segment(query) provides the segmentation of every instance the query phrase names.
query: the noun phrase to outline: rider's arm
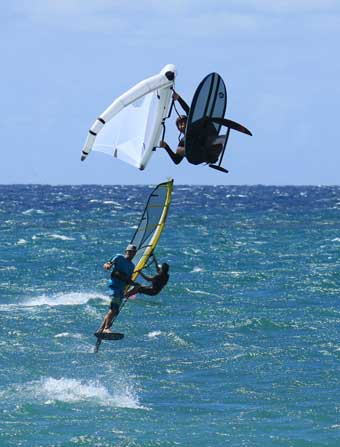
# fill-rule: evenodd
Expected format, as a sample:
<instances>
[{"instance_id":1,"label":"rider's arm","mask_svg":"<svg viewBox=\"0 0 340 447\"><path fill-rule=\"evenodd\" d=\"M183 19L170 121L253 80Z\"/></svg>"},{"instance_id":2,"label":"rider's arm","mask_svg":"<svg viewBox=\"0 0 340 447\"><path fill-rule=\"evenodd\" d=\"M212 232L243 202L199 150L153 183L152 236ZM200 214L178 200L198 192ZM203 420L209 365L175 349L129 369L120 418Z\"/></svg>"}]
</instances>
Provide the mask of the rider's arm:
<instances>
[{"instance_id":1,"label":"rider's arm","mask_svg":"<svg viewBox=\"0 0 340 447\"><path fill-rule=\"evenodd\" d=\"M161 271L160 267L156 258L154 254L153 256L153 260L155 264L156 269L158 273Z\"/></svg>"},{"instance_id":2,"label":"rider's arm","mask_svg":"<svg viewBox=\"0 0 340 447\"><path fill-rule=\"evenodd\" d=\"M167 143L163 140L160 143L160 147L162 147L165 149L172 160L176 165L180 163L183 159L185 157L181 155L176 152L176 153L173 152Z\"/></svg>"},{"instance_id":3,"label":"rider's arm","mask_svg":"<svg viewBox=\"0 0 340 447\"><path fill-rule=\"evenodd\" d=\"M145 275L141 270L140 274L144 279L151 282L153 278L149 276Z\"/></svg>"},{"instance_id":4,"label":"rider's arm","mask_svg":"<svg viewBox=\"0 0 340 447\"><path fill-rule=\"evenodd\" d=\"M106 270L110 270L113 265L114 265L116 258L117 257L112 257L111 259L104 263L103 268Z\"/></svg>"},{"instance_id":5,"label":"rider's arm","mask_svg":"<svg viewBox=\"0 0 340 447\"><path fill-rule=\"evenodd\" d=\"M185 112L188 116L190 108L183 98L176 92L174 90L173 98L178 101Z\"/></svg>"}]
</instances>

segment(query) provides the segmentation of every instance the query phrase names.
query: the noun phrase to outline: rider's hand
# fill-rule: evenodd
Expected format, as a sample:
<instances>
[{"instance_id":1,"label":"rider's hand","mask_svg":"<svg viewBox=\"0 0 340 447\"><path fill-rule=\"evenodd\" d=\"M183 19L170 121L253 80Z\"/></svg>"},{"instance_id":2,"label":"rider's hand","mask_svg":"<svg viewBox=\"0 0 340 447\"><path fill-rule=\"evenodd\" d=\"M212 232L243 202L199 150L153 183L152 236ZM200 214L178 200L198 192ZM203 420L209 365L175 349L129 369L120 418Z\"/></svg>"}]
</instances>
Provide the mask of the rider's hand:
<instances>
[{"instance_id":1,"label":"rider's hand","mask_svg":"<svg viewBox=\"0 0 340 447\"><path fill-rule=\"evenodd\" d=\"M109 270L112 266L112 263L108 262L104 263L103 267L105 270Z\"/></svg>"}]
</instances>

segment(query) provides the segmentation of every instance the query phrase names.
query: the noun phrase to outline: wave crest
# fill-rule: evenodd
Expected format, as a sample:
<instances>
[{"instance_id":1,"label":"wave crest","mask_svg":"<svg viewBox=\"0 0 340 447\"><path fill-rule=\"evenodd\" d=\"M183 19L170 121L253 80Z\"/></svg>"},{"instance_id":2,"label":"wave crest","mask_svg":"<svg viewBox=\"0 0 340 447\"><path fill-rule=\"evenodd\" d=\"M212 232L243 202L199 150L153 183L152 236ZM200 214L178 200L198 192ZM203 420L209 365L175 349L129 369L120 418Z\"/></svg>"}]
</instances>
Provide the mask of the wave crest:
<instances>
[{"instance_id":1,"label":"wave crest","mask_svg":"<svg viewBox=\"0 0 340 447\"><path fill-rule=\"evenodd\" d=\"M64 378L56 379L52 377L42 378L38 381L30 382L25 386L27 395L34 399L43 400L45 404L51 404L58 402L72 403L85 401L107 406L139 409L137 408L144 408L140 406L138 398L131 387L124 385L119 386L115 386L114 392L111 392L104 386L97 381L90 381L86 382L75 379Z\"/></svg>"}]
</instances>

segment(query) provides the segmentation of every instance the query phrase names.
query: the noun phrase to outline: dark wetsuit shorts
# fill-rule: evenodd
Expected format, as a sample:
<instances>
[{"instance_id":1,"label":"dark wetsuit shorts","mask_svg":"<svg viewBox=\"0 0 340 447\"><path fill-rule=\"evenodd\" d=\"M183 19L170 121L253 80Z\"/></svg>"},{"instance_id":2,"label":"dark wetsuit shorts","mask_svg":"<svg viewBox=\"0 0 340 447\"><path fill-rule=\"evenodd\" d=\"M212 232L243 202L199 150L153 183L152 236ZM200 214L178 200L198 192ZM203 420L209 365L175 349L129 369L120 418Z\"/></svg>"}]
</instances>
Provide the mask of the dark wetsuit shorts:
<instances>
[{"instance_id":1,"label":"dark wetsuit shorts","mask_svg":"<svg viewBox=\"0 0 340 447\"><path fill-rule=\"evenodd\" d=\"M146 295L153 296L158 294L160 290L158 290L154 288L151 286L143 286L139 288L138 293L141 293Z\"/></svg>"}]
</instances>

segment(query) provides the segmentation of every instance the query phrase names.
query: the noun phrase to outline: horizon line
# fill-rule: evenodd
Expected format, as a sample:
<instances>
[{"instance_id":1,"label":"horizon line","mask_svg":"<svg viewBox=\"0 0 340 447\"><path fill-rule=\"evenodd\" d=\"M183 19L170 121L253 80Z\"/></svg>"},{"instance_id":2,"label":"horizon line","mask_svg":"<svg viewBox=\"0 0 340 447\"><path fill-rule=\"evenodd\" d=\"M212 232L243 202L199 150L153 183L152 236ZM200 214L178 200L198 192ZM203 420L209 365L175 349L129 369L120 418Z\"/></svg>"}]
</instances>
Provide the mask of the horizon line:
<instances>
[{"instance_id":1,"label":"horizon line","mask_svg":"<svg viewBox=\"0 0 340 447\"><path fill-rule=\"evenodd\" d=\"M179 186L211 186L215 187L219 186L224 187L254 187L258 186L267 187L340 187L340 184L267 184L263 183L249 184L218 184L208 183L204 184L196 183L184 183L176 184L174 181L174 185ZM144 186L151 186L157 183L131 183L117 184L95 183L0 183L0 187L11 186L48 186L52 187L69 186L75 186L79 187L84 186ZM161 183L168 180L163 180Z\"/></svg>"}]
</instances>

